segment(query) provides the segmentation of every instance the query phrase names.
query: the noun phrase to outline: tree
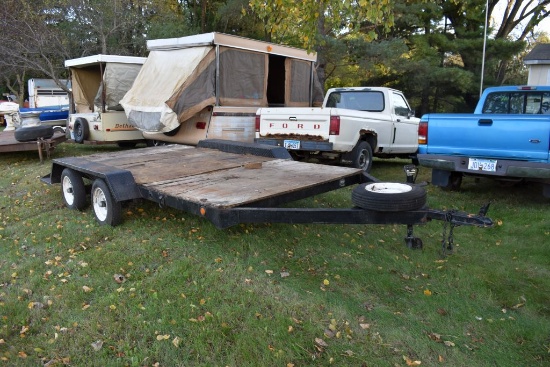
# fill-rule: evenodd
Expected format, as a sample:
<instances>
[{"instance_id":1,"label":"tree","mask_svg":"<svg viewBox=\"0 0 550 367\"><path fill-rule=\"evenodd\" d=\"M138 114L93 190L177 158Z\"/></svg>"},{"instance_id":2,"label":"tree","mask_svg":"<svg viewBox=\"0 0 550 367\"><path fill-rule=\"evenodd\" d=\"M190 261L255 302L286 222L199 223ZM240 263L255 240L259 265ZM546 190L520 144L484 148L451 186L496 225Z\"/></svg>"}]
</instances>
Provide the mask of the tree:
<instances>
[{"instance_id":1,"label":"tree","mask_svg":"<svg viewBox=\"0 0 550 367\"><path fill-rule=\"evenodd\" d=\"M269 41L284 43L316 51L318 56L317 73L322 84L324 84L326 77L326 69L329 62L328 56L336 50L340 49L347 40L359 37L369 40L377 38L376 24L383 24L385 29L389 29L393 24L393 15L391 2L381 0L372 1L362 0L321 0L317 1L271 0L250 0L250 6L255 13L263 22L265 39ZM340 59L345 56L340 54Z\"/></svg>"}]
</instances>

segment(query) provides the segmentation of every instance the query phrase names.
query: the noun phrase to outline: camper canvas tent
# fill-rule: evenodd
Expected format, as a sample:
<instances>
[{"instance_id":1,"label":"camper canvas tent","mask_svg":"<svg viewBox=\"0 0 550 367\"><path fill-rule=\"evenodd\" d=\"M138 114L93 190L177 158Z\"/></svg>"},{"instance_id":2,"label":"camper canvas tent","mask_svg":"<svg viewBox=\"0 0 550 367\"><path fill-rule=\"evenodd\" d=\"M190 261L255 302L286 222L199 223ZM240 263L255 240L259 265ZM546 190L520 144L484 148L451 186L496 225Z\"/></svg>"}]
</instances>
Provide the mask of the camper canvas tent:
<instances>
[{"instance_id":1,"label":"camper canvas tent","mask_svg":"<svg viewBox=\"0 0 550 367\"><path fill-rule=\"evenodd\" d=\"M98 54L65 61L65 65L70 71L72 86L72 102L70 106L68 127L72 139L79 144L86 141L105 142L121 142L143 140L142 132L129 125L125 114L119 102L130 88L146 58L140 57Z\"/></svg>"},{"instance_id":2,"label":"camper canvas tent","mask_svg":"<svg viewBox=\"0 0 550 367\"><path fill-rule=\"evenodd\" d=\"M206 110L209 120L201 124L206 139L208 130L213 131L213 120L222 116L246 116L251 131L242 140L253 140L254 116L256 108L266 106L309 106L322 102L323 94L314 69L316 54L295 48L218 33L209 33L179 38L151 40L146 43L150 53L132 87L121 101L130 123L146 133L169 132L198 115L204 116ZM236 108L228 112L224 107Z\"/></svg>"}]
</instances>

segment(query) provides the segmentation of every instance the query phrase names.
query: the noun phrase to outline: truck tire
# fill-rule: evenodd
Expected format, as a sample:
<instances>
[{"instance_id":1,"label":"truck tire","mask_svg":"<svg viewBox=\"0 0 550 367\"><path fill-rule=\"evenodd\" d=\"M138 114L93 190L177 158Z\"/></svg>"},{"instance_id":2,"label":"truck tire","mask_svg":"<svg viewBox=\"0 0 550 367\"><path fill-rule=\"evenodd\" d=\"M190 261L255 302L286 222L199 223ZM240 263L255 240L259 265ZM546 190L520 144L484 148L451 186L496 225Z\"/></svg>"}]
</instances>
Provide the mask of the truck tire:
<instances>
[{"instance_id":1,"label":"truck tire","mask_svg":"<svg viewBox=\"0 0 550 367\"><path fill-rule=\"evenodd\" d=\"M83 210L86 206L86 194L85 187L82 176L74 170L69 168L65 168L62 172L61 177L61 184L63 200L66 206L71 209L79 210Z\"/></svg>"},{"instance_id":2,"label":"truck tire","mask_svg":"<svg viewBox=\"0 0 550 367\"><path fill-rule=\"evenodd\" d=\"M352 165L354 168L358 168L362 170L367 173L369 173L371 169L372 165L373 157L373 153L371 145L366 141L360 141L354 148L352 151Z\"/></svg>"},{"instance_id":3,"label":"truck tire","mask_svg":"<svg viewBox=\"0 0 550 367\"><path fill-rule=\"evenodd\" d=\"M96 219L100 225L105 225L116 226L122 222L122 207L120 202L115 201L105 181L101 179L97 179L93 181L91 195L93 209Z\"/></svg>"},{"instance_id":4,"label":"truck tire","mask_svg":"<svg viewBox=\"0 0 550 367\"><path fill-rule=\"evenodd\" d=\"M422 187L404 183L398 183L380 182L378 183L369 183L361 184L355 187L352 192L352 203L357 207L368 210L388 212L394 212L407 211L421 209L426 203L426 192Z\"/></svg>"},{"instance_id":5,"label":"truck tire","mask_svg":"<svg viewBox=\"0 0 550 367\"><path fill-rule=\"evenodd\" d=\"M445 186L441 186L441 188L445 191L458 191L460 188L462 181L463 176L462 173L456 172L451 172L449 177L448 180L448 184Z\"/></svg>"},{"instance_id":6,"label":"truck tire","mask_svg":"<svg viewBox=\"0 0 550 367\"><path fill-rule=\"evenodd\" d=\"M36 126L31 126L19 128L15 130L14 135L15 139L20 142L36 141L36 140L41 138L46 139L50 139L53 135L53 130L52 126L44 125L40 125Z\"/></svg>"},{"instance_id":7,"label":"truck tire","mask_svg":"<svg viewBox=\"0 0 550 367\"><path fill-rule=\"evenodd\" d=\"M80 118L80 117L75 120L73 127L74 135L74 141L77 143L81 144L86 140L88 140L89 136L89 126L88 121L84 118Z\"/></svg>"}]
</instances>

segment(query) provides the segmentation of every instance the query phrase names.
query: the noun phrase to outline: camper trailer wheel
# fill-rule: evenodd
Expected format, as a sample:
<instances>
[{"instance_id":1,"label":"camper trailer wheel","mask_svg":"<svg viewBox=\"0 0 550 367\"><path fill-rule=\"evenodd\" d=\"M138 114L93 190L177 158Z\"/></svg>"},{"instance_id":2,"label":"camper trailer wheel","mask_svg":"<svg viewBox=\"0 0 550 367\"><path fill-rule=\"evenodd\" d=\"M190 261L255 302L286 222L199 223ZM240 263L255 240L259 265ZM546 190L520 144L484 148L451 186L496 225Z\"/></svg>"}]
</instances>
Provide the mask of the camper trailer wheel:
<instances>
[{"instance_id":1,"label":"camper trailer wheel","mask_svg":"<svg viewBox=\"0 0 550 367\"><path fill-rule=\"evenodd\" d=\"M352 203L356 206L364 209L384 212L395 211L394 212L416 210L422 208L426 202L426 192L422 187L404 183L376 182L357 185L352 192Z\"/></svg>"},{"instance_id":2,"label":"camper trailer wheel","mask_svg":"<svg viewBox=\"0 0 550 367\"><path fill-rule=\"evenodd\" d=\"M77 143L82 143L89 138L89 125L87 120L79 117L75 120L73 128L74 134L74 141Z\"/></svg>"},{"instance_id":3,"label":"camper trailer wheel","mask_svg":"<svg viewBox=\"0 0 550 367\"><path fill-rule=\"evenodd\" d=\"M50 139L53 135L53 130L52 126L43 125L34 126L22 127L15 130L14 136L17 141L22 142L34 141L41 138L46 139Z\"/></svg>"},{"instance_id":4,"label":"camper trailer wheel","mask_svg":"<svg viewBox=\"0 0 550 367\"><path fill-rule=\"evenodd\" d=\"M95 216L100 225L107 225L116 226L122 222L122 208L120 202L115 201L105 181L101 179L97 179L93 182L91 195L93 208Z\"/></svg>"},{"instance_id":5,"label":"camper trailer wheel","mask_svg":"<svg viewBox=\"0 0 550 367\"><path fill-rule=\"evenodd\" d=\"M71 209L79 210L83 210L86 206L86 194L85 187L82 176L74 170L69 168L65 168L62 172L61 179L61 183L63 200L66 206Z\"/></svg>"}]
</instances>

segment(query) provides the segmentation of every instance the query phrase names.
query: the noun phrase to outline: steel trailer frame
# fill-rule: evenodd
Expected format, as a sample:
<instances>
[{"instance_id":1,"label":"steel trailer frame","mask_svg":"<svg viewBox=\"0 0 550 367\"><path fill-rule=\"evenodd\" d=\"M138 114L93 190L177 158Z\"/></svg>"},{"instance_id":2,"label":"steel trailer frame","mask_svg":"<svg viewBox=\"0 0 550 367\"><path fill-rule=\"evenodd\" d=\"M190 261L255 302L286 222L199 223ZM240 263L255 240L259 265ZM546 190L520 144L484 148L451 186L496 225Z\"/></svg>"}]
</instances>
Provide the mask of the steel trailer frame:
<instances>
[{"instance_id":1,"label":"steel trailer frame","mask_svg":"<svg viewBox=\"0 0 550 367\"><path fill-rule=\"evenodd\" d=\"M222 208L205 203L186 200L151 189L143 185L137 184L131 171L88 160L84 156L53 159L51 173L41 179L49 185L61 182L62 173L65 168L70 168L90 180L99 179L105 181L114 201L118 203L136 199L145 199L164 206L187 212L205 218L218 228L223 229L242 223L302 223L335 224L402 224L407 226L407 235L404 240L409 248L422 247L422 241L413 236L413 226L433 220L440 220L451 226L471 225L481 227L492 227L493 221L486 216L489 205L484 205L476 215L453 210L443 210L431 209L425 206L417 210L397 211L382 211L370 210L357 207L345 208L307 208L281 207L281 205L355 184L381 181L367 173L360 171L350 176L337 178L321 184L276 196L237 206ZM260 155L288 159L289 155L286 149L249 143L207 140L200 142L198 146L230 153ZM407 172L407 182L411 182L411 175Z\"/></svg>"}]
</instances>

